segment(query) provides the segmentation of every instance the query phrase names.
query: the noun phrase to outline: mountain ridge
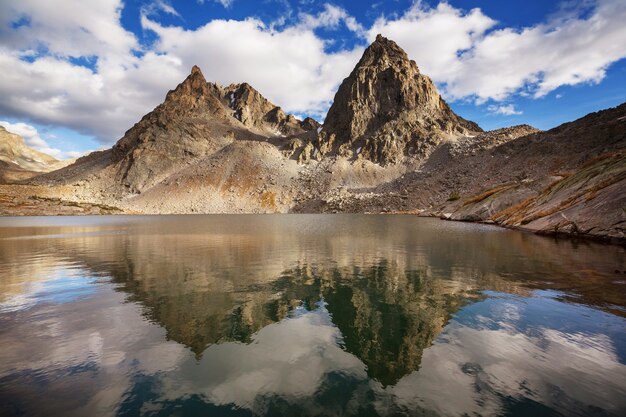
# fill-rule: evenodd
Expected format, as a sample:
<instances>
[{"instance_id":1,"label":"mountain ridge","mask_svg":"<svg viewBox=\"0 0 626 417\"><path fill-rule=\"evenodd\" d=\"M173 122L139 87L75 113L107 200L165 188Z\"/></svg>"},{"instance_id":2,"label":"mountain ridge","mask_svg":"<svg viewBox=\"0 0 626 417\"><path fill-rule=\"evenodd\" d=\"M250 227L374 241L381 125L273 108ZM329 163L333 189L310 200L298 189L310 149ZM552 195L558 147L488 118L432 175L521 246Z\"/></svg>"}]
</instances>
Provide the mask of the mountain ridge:
<instances>
[{"instance_id":1,"label":"mountain ridge","mask_svg":"<svg viewBox=\"0 0 626 417\"><path fill-rule=\"evenodd\" d=\"M562 233L626 242L626 104L590 115L545 132L524 125L484 132L478 125L453 113L432 82L394 41L378 36L346 79L341 83L324 124L287 114L247 83L224 86L206 81L199 67L194 66L186 79L166 94L164 101L129 129L111 149L86 155L67 168L34 177L28 184L56 195L60 202L70 194L75 204L101 205L132 213L385 212L406 212L466 221L479 221L549 233ZM558 195L551 191L560 182Z\"/></svg>"},{"instance_id":2,"label":"mountain ridge","mask_svg":"<svg viewBox=\"0 0 626 417\"><path fill-rule=\"evenodd\" d=\"M72 160L61 161L45 153L34 149L27 146L23 138L17 134L9 132L5 127L0 126L0 182L11 182L23 180L30 178L44 172L49 172L63 167L73 162Z\"/></svg>"}]
</instances>

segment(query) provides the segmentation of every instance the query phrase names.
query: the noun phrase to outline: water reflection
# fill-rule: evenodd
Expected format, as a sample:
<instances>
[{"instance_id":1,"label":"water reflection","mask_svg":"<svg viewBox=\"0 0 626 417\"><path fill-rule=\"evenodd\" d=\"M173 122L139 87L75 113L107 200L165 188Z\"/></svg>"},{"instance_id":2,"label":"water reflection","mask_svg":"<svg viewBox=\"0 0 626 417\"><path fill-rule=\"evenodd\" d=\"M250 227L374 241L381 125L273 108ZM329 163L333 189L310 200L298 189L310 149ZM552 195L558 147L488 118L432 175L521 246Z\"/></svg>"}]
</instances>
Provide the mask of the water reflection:
<instances>
[{"instance_id":1,"label":"water reflection","mask_svg":"<svg viewBox=\"0 0 626 417\"><path fill-rule=\"evenodd\" d=\"M499 229L395 216L175 216L149 218L95 218L32 220L19 227L0 223L0 392L0 414L81 415L161 415L207 413L242 415L382 415L540 414L620 415L625 411L626 363L626 285L618 271L626 270L623 248L557 241Z\"/></svg>"}]
</instances>

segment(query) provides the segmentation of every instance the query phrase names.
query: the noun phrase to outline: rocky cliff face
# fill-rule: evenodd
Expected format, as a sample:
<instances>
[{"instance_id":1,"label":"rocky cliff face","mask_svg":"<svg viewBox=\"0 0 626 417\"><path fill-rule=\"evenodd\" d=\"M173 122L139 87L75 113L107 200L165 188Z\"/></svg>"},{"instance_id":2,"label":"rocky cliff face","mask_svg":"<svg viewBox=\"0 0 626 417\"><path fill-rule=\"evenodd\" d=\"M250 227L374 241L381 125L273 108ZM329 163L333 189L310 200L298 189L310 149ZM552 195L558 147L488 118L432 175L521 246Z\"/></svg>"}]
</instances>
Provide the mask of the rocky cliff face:
<instances>
[{"instance_id":1,"label":"rocky cliff face","mask_svg":"<svg viewBox=\"0 0 626 417\"><path fill-rule=\"evenodd\" d=\"M317 127L310 123L313 119L306 118L304 122L299 120L292 115L287 114L279 107L269 101L247 83L234 84L225 88L222 93L223 97L228 100L228 106L234 111L233 116L245 126L262 134L289 136L300 134L308 130L312 130Z\"/></svg>"},{"instance_id":2,"label":"rocky cliff face","mask_svg":"<svg viewBox=\"0 0 626 417\"><path fill-rule=\"evenodd\" d=\"M489 132L439 145L418 171L408 172L402 176L367 193L345 192L328 201L323 211L375 212L386 211L407 211L454 220L486 222L548 234L566 234L626 243L626 164L626 103L614 108L594 113L544 132L523 125Z\"/></svg>"},{"instance_id":3,"label":"rocky cliff face","mask_svg":"<svg viewBox=\"0 0 626 417\"><path fill-rule=\"evenodd\" d=\"M232 125L227 112L220 100L220 90L218 85L207 83L199 68L195 66L188 77L173 90L168 93L164 102L145 116L122 137L113 148L113 161L116 166L116 180L133 192L139 192L156 184L177 170L181 164L192 163L202 157L215 151L233 139L232 132L228 133Z\"/></svg>"},{"instance_id":4,"label":"rocky cliff face","mask_svg":"<svg viewBox=\"0 0 626 417\"><path fill-rule=\"evenodd\" d=\"M430 78L420 72L417 66L396 43L378 35L375 41L366 50L352 73L341 84L326 118L318 143L322 155L337 153L349 157L360 157L382 164L398 163L407 155L423 158L444 138L464 136L472 132L482 131L479 126L456 115L442 98Z\"/></svg>"}]
</instances>

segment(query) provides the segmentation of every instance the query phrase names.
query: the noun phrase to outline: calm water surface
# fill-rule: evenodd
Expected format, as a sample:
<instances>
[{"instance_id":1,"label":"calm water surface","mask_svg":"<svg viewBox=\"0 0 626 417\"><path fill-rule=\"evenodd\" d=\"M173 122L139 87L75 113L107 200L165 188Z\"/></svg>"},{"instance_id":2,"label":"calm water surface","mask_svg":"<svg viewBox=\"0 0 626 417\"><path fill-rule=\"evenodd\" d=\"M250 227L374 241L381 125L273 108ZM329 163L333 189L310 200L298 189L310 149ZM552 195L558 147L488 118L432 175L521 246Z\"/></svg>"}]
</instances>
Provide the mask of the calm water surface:
<instances>
[{"instance_id":1,"label":"calm water surface","mask_svg":"<svg viewBox=\"0 0 626 417\"><path fill-rule=\"evenodd\" d=\"M626 416L626 254L624 248L551 239L497 228L404 216L301 215L213 216L0 218L0 416L172 416L203 415L334 416L377 416L541 415Z\"/></svg>"}]
</instances>

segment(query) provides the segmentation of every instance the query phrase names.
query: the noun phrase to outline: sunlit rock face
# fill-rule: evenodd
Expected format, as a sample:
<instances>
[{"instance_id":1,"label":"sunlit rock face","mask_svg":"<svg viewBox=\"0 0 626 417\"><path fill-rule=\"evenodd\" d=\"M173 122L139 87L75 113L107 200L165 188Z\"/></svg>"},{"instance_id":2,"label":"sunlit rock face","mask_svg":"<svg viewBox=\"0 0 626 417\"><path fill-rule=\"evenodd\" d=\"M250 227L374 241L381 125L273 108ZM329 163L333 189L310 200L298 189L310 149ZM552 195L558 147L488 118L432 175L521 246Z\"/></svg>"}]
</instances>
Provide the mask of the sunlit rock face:
<instances>
[{"instance_id":1,"label":"sunlit rock face","mask_svg":"<svg viewBox=\"0 0 626 417\"><path fill-rule=\"evenodd\" d=\"M417 66L396 43L379 35L375 41L367 48L358 64L340 86L325 120L318 144L322 154L334 152L348 156L361 157L384 165L399 162L407 155L425 157L444 138L465 136L473 132L482 132L479 126L456 115L442 98L430 78L420 72Z\"/></svg>"},{"instance_id":2,"label":"sunlit rock face","mask_svg":"<svg viewBox=\"0 0 626 417\"><path fill-rule=\"evenodd\" d=\"M235 84L225 87L206 81L200 69L194 65L189 76L173 90L169 91L163 102L125 133L112 149L117 181L135 192L141 192L153 186L182 168L214 153L236 140L265 140L273 136L284 136L301 134L317 127L309 122L305 123L288 114L265 98L247 83Z\"/></svg>"},{"instance_id":3,"label":"sunlit rock face","mask_svg":"<svg viewBox=\"0 0 626 417\"><path fill-rule=\"evenodd\" d=\"M24 138L19 135L10 132L0 125L0 184L5 182L9 183L30 178L41 173L55 170L70 164L74 161L70 160L61 161L45 153L36 150L26 145Z\"/></svg>"}]
</instances>

